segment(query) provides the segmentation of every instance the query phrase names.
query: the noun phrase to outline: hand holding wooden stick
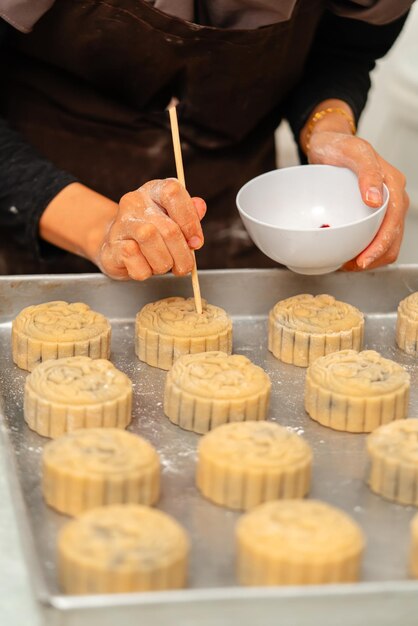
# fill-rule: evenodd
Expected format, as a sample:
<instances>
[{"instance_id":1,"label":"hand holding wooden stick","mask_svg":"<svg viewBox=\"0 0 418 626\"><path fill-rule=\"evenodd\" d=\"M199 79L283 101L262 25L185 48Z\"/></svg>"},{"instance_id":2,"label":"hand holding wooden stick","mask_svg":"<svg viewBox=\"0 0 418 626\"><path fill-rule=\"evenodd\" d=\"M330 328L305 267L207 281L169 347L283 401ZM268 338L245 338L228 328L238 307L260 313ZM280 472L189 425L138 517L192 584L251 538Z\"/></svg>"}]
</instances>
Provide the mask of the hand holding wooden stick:
<instances>
[{"instance_id":1,"label":"hand holding wooden stick","mask_svg":"<svg viewBox=\"0 0 418 626\"><path fill-rule=\"evenodd\" d=\"M168 107L174 152L177 176L180 183L186 188L185 180L179 132L176 105L173 101ZM192 251L194 259L194 265L192 271L192 284L196 310L198 314L202 314L202 303L195 256L194 251Z\"/></svg>"}]
</instances>

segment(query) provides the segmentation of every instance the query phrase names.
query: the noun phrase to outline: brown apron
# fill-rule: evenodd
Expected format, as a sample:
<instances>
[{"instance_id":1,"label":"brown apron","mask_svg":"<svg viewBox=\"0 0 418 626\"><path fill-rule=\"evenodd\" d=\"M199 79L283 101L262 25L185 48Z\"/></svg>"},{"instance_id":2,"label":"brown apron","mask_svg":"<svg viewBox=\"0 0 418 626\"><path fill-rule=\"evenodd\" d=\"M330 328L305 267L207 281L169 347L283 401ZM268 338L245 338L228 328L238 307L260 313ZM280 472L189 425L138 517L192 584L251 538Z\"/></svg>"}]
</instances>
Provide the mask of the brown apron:
<instances>
[{"instance_id":1,"label":"brown apron","mask_svg":"<svg viewBox=\"0 0 418 626\"><path fill-rule=\"evenodd\" d=\"M42 153L58 166L71 172L87 185L117 201L126 192L137 188L149 179L176 176L166 106L173 96L177 97L187 188L192 195L199 195L207 201L208 212L204 222L205 246L198 254L198 267L258 267L275 265L251 244L240 222L235 205L236 192L248 179L275 167L274 131L282 116L282 103L301 75L325 2L321 0L298 0L291 20L252 30L230 30L196 25L162 13L144 0L56 0L54 6L37 24L30 35L14 34L6 54L7 78L1 104L7 119ZM8 265L8 271L70 271L86 263L68 255L59 261L35 263L32 259L17 268L15 250L13 263Z\"/></svg>"}]
</instances>

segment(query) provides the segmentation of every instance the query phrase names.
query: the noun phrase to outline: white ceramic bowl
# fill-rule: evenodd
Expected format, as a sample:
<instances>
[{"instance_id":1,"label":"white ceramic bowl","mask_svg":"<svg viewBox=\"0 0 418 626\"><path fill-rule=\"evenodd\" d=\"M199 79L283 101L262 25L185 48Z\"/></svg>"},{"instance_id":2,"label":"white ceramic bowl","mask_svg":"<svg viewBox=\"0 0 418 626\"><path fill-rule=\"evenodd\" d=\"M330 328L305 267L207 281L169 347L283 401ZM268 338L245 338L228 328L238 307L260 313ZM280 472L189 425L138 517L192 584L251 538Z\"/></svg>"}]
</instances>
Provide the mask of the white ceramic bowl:
<instances>
[{"instance_id":1,"label":"white ceramic bowl","mask_svg":"<svg viewBox=\"0 0 418 626\"><path fill-rule=\"evenodd\" d=\"M334 271L363 251L374 238L384 218L389 198L388 190L384 186L384 203L380 208L373 209L364 204L361 198L356 175L346 168L323 165L304 165L271 171L249 181L239 190L236 201L239 212L250 237L264 254L295 272L303 274L322 274Z\"/></svg>"}]
</instances>

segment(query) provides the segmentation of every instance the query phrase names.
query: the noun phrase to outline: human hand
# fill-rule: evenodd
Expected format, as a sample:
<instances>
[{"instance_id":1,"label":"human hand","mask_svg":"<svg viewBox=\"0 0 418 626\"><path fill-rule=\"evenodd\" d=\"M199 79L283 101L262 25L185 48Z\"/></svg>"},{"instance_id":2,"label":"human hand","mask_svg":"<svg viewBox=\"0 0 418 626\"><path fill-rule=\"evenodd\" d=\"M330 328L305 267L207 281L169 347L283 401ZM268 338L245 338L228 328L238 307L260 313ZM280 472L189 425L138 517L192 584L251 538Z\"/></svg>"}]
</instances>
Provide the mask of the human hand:
<instances>
[{"instance_id":1,"label":"human hand","mask_svg":"<svg viewBox=\"0 0 418 626\"><path fill-rule=\"evenodd\" d=\"M171 270L175 275L186 275L193 269L194 261L192 250L200 248L204 240L200 222L206 211L206 204L202 198L191 198L186 190L176 178L149 181L135 191L128 193L121 198L117 212L97 250L94 261L104 273L112 278L122 280L133 279L142 281L155 274L163 274Z\"/></svg>"},{"instance_id":2,"label":"human hand","mask_svg":"<svg viewBox=\"0 0 418 626\"><path fill-rule=\"evenodd\" d=\"M370 207L379 207L383 201L383 181L388 188L390 196L388 207L382 224L375 238L359 256L345 264L343 269L354 271L369 269L392 263L397 259L402 241L405 219L409 203L409 199L405 189L406 180L403 174L380 156L368 142L356 136L349 134L325 130L319 131L311 134L307 156L310 163L317 163L347 167L357 174L360 189L363 200Z\"/></svg>"},{"instance_id":3,"label":"human hand","mask_svg":"<svg viewBox=\"0 0 418 626\"><path fill-rule=\"evenodd\" d=\"M301 132L300 143L307 156L309 162L347 167L357 174L363 201L372 208L379 207L383 201L383 182L387 185L390 196L387 210L381 226L373 241L369 245L357 258L346 263L343 269L354 271L374 268L394 262L397 258L402 240L405 219L410 200L405 190L406 181L404 175L380 156L368 142L352 134L354 129L353 112L347 103L338 99L329 99L319 103L312 112Z\"/></svg>"}]
</instances>

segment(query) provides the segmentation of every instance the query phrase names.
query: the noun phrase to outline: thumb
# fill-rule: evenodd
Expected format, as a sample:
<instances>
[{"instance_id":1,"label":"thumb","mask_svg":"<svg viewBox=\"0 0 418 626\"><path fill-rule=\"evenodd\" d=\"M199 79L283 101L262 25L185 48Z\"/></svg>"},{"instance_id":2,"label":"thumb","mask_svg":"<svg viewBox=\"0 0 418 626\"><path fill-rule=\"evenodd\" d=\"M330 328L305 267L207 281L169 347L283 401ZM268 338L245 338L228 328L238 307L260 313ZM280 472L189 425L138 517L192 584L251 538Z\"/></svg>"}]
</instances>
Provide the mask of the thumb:
<instances>
[{"instance_id":1,"label":"thumb","mask_svg":"<svg viewBox=\"0 0 418 626\"><path fill-rule=\"evenodd\" d=\"M378 165L377 167L371 167L359 168L358 178L361 195L364 202L371 207L379 207L383 202L383 174Z\"/></svg>"},{"instance_id":2,"label":"thumb","mask_svg":"<svg viewBox=\"0 0 418 626\"><path fill-rule=\"evenodd\" d=\"M311 148L308 161L315 163L321 163L349 168L357 175L359 187L363 201L370 207L379 207L383 202L383 185L384 175L376 153L372 146L360 137L330 132L318 132L311 138Z\"/></svg>"},{"instance_id":3,"label":"thumb","mask_svg":"<svg viewBox=\"0 0 418 626\"><path fill-rule=\"evenodd\" d=\"M366 141L361 138L356 137L349 143L350 159L351 162L347 165L357 174L359 187L363 201L369 206L374 208L380 206L383 202L383 188L384 174L378 159L378 156L373 147Z\"/></svg>"}]
</instances>

